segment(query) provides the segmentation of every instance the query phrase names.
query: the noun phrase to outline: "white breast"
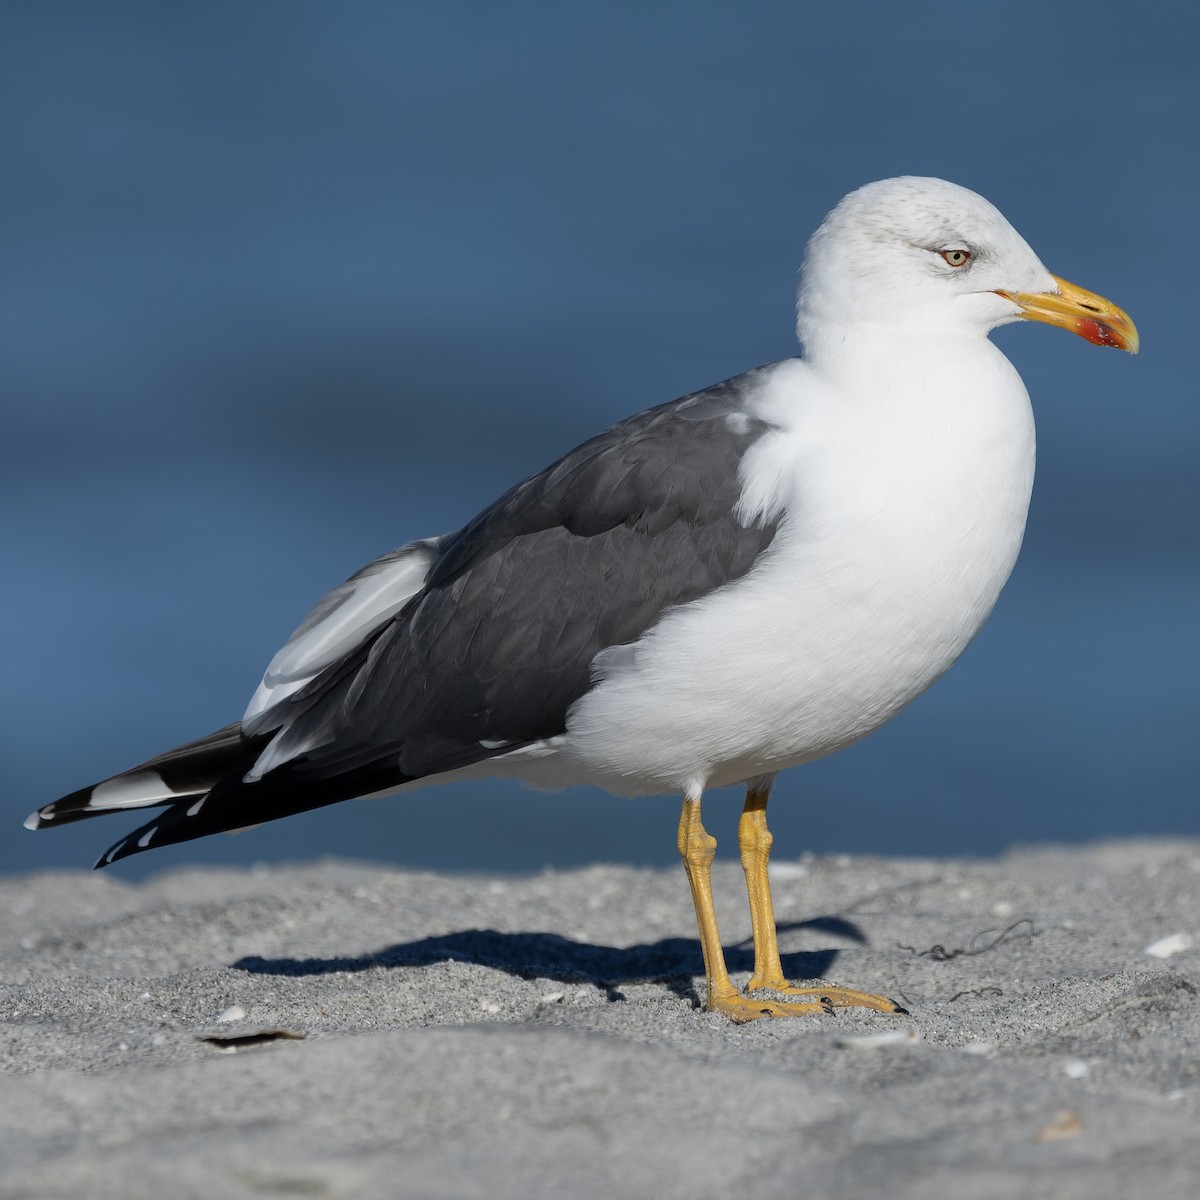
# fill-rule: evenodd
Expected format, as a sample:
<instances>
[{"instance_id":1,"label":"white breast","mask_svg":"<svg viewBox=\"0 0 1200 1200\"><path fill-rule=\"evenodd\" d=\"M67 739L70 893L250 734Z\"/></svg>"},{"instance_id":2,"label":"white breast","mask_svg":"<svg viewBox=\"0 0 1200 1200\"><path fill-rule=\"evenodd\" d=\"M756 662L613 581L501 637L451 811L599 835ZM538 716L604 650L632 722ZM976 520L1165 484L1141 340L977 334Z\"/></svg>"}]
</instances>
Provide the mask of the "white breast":
<instances>
[{"instance_id":1,"label":"white breast","mask_svg":"<svg viewBox=\"0 0 1200 1200\"><path fill-rule=\"evenodd\" d=\"M886 345L855 362L854 376L823 381L799 361L781 366L756 412L779 426L751 450L743 467L745 515L785 513L771 550L748 576L699 602L670 612L573 708L560 752L572 764L572 774L633 795L730 783L829 754L872 731L933 683L958 657L986 619L1015 561L1022 537L1035 464L1033 423L1025 388L1007 360L989 342L973 338L948 356L944 343L932 344L925 355L905 346L906 375L896 377Z\"/></svg>"}]
</instances>

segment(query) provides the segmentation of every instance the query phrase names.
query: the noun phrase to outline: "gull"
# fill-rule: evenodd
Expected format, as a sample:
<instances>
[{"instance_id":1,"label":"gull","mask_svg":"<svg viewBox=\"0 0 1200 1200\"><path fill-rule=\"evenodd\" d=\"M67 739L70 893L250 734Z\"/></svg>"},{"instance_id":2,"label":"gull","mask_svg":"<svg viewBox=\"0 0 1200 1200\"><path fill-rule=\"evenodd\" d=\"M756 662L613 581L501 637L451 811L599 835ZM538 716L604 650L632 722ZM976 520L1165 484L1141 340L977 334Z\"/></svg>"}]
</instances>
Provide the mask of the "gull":
<instances>
[{"instance_id":1,"label":"gull","mask_svg":"<svg viewBox=\"0 0 1200 1200\"><path fill-rule=\"evenodd\" d=\"M162 810L100 857L99 867L154 847L233 830L360 796L388 795L447 780L505 776L550 789L588 783L627 796L683 795L677 842L693 897L707 981L707 1007L737 1022L827 1012L843 1005L903 1013L890 998L830 985L795 987L782 972L768 873L767 803L778 772L839 751L880 726L942 676L982 627L1012 569L1021 544L1034 472L1034 426L1027 390L988 333L1020 318L1066 328L1098 345L1138 351L1138 331L1112 302L1054 276L996 208L974 192L939 179L904 177L871 183L845 196L807 244L796 311L803 356L770 364L620 421L514 487L456 532L410 543L380 557L323 597L269 665L241 720L37 810L25 824L34 829L131 809ZM729 978L714 910L710 873L716 844L700 820L704 791L739 783L747 789L737 834L750 902L755 968L744 990Z\"/></svg>"}]
</instances>

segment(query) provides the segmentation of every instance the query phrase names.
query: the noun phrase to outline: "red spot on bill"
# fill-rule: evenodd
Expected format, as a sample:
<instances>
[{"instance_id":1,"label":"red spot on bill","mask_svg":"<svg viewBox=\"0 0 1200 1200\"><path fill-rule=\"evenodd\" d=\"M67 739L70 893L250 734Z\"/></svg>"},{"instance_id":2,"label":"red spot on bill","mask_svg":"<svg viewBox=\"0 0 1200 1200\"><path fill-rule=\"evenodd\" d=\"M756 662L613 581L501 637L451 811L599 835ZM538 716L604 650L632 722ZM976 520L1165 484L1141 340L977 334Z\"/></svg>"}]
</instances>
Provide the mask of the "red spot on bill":
<instances>
[{"instance_id":1,"label":"red spot on bill","mask_svg":"<svg viewBox=\"0 0 1200 1200\"><path fill-rule=\"evenodd\" d=\"M1097 321L1089 318L1077 318L1075 322L1075 329L1078 334L1093 344L1100 346L1110 346L1122 348L1122 343L1113 330Z\"/></svg>"}]
</instances>

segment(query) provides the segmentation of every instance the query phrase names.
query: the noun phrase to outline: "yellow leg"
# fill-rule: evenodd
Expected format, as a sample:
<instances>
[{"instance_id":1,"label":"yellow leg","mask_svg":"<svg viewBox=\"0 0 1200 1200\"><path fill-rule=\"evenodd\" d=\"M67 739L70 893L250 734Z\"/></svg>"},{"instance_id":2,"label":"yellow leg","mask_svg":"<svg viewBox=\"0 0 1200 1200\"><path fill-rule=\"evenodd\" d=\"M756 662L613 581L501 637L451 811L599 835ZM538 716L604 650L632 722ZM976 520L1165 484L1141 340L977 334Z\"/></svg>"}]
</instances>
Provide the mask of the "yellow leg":
<instances>
[{"instance_id":1,"label":"yellow leg","mask_svg":"<svg viewBox=\"0 0 1200 1200\"><path fill-rule=\"evenodd\" d=\"M716 842L702 827L699 798L684 798L678 833L678 845L688 878L695 908L706 972L708 1010L721 1012L739 1024L764 1016L779 1017L829 1012L829 1005L819 1000L802 1003L780 1003L754 1000L741 994L735 987L729 977L720 940L711 889L711 866L715 853Z\"/></svg>"},{"instance_id":2,"label":"yellow leg","mask_svg":"<svg viewBox=\"0 0 1200 1200\"><path fill-rule=\"evenodd\" d=\"M753 974L748 984L748 990L772 987L784 982L777 942L776 926L768 874L768 863L773 837L766 824L766 809L770 789L755 790L751 788L748 792L738 829L740 856L747 883L755 957Z\"/></svg>"},{"instance_id":3,"label":"yellow leg","mask_svg":"<svg viewBox=\"0 0 1200 1200\"><path fill-rule=\"evenodd\" d=\"M788 995L812 997L824 1007L860 1006L891 1014L907 1011L886 997L835 987L797 988L788 983L783 974L778 948L776 927L768 873L769 856L773 838L766 824L766 811L770 788L769 782L765 787L749 788L739 825L738 834L741 860L747 881L755 955L754 972L747 986L748 991L764 989Z\"/></svg>"}]
</instances>

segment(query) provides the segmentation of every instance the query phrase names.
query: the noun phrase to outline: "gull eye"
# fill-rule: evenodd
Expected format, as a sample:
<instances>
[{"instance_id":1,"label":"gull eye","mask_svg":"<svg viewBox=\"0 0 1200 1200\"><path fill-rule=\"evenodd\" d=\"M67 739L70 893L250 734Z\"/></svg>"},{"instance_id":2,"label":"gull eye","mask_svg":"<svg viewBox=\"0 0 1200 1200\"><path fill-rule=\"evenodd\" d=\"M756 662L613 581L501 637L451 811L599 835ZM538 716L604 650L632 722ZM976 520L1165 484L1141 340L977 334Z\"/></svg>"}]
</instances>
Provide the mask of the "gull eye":
<instances>
[{"instance_id":1,"label":"gull eye","mask_svg":"<svg viewBox=\"0 0 1200 1200\"><path fill-rule=\"evenodd\" d=\"M959 248L951 248L940 251L940 254L944 261L952 267L957 268L965 266L971 258L971 252L965 249Z\"/></svg>"}]
</instances>

